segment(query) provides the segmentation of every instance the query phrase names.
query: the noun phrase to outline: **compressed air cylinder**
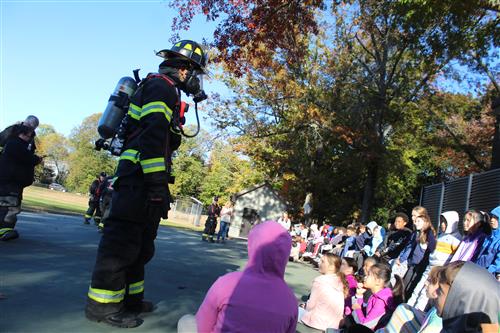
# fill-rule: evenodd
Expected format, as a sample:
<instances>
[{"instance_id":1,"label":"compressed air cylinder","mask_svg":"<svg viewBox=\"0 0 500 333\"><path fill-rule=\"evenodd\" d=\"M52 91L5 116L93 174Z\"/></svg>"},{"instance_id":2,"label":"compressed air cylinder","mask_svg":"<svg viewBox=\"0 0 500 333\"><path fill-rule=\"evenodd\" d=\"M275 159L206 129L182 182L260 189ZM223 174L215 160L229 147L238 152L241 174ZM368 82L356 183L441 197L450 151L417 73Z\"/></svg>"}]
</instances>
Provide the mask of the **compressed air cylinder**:
<instances>
[{"instance_id":1,"label":"compressed air cylinder","mask_svg":"<svg viewBox=\"0 0 500 333\"><path fill-rule=\"evenodd\" d=\"M108 101L107 106L98 123L98 134L104 139L112 138L116 134L121 122L127 111L130 101L130 97L133 95L137 88L137 83L132 77L122 77L117 84Z\"/></svg>"}]
</instances>

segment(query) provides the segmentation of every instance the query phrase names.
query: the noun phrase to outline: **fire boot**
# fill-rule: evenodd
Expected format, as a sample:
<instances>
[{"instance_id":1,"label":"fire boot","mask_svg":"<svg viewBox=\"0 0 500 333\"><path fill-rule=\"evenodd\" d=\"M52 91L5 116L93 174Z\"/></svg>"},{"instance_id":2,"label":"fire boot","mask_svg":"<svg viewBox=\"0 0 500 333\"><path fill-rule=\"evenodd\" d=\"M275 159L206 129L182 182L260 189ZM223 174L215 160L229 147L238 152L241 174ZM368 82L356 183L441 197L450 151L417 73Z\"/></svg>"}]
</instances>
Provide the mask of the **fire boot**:
<instances>
[{"instance_id":1,"label":"fire boot","mask_svg":"<svg viewBox=\"0 0 500 333\"><path fill-rule=\"evenodd\" d=\"M87 308L85 312L87 319L96 322L101 322L107 324L111 326L122 328L132 328L140 326L143 322L142 318L138 318L135 314L125 311L121 311L117 313L100 316L93 313Z\"/></svg>"},{"instance_id":2,"label":"fire boot","mask_svg":"<svg viewBox=\"0 0 500 333\"><path fill-rule=\"evenodd\" d=\"M0 236L0 241L6 241L15 239L19 238L19 235L17 231L13 229L5 232Z\"/></svg>"}]
</instances>

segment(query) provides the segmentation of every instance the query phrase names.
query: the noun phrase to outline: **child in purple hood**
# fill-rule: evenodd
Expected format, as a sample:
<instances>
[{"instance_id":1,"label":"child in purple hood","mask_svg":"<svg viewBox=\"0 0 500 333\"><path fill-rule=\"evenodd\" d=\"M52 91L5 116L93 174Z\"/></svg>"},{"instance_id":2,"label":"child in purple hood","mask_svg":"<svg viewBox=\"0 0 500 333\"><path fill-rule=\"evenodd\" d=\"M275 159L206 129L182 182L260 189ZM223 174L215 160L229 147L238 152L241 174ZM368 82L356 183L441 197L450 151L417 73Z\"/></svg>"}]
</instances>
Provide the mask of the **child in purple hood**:
<instances>
[{"instance_id":1,"label":"child in purple hood","mask_svg":"<svg viewBox=\"0 0 500 333\"><path fill-rule=\"evenodd\" d=\"M284 280L285 269L291 249L291 238L287 231L278 223L269 221L255 226L251 231L248 238L248 261L244 271L228 273L216 280L209 290L196 315L197 331L201 333L210 332L295 332L298 315L298 304L293 292L287 285Z\"/></svg>"}]
</instances>

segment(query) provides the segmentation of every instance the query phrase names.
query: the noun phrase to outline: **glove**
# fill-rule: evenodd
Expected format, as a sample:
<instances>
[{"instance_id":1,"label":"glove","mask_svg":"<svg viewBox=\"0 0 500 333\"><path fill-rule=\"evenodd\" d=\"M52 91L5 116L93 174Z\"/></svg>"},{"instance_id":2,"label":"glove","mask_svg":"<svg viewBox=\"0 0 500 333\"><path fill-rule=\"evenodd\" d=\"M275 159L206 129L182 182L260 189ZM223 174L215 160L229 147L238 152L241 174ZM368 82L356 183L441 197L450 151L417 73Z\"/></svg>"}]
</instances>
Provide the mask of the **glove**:
<instances>
[{"instance_id":1,"label":"glove","mask_svg":"<svg viewBox=\"0 0 500 333\"><path fill-rule=\"evenodd\" d=\"M149 218L155 221L157 221L163 218L167 218L169 207L170 209L170 195L168 187L166 174L156 175L145 175L146 187L146 212Z\"/></svg>"},{"instance_id":2,"label":"glove","mask_svg":"<svg viewBox=\"0 0 500 333\"><path fill-rule=\"evenodd\" d=\"M34 164L35 166L41 163L42 162L44 157L42 156L34 155Z\"/></svg>"}]
</instances>

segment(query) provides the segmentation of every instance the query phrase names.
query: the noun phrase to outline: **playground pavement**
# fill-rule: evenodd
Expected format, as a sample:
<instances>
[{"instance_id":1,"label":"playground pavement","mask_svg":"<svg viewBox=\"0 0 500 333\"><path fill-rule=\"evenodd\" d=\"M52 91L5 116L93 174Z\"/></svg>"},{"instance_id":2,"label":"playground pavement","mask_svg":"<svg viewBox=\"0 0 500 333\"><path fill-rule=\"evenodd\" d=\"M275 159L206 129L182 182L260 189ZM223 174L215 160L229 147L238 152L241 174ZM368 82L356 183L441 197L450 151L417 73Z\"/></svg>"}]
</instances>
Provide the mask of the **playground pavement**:
<instances>
[{"instance_id":1,"label":"playground pavement","mask_svg":"<svg viewBox=\"0 0 500 333\"><path fill-rule=\"evenodd\" d=\"M84 315L85 302L100 235L94 225L84 225L81 217L55 214L23 212L19 217L17 228L21 238L7 242L0 242L0 332L68 332L72 333L87 332L124 332L124 329L118 329L88 321ZM155 312L143 317L145 321L139 328L125 330L132 332L175 332L178 319L184 314L195 313L209 287L219 276L242 268L247 260L246 241L232 239L223 244L202 242L200 233L181 229L160 226L156 243L156 255L146 268L145 297L157 305ZM284 278L299 300L309 292L312 280L319 274L309 265L289 262Z\"/></svg>"}]
</instances>

